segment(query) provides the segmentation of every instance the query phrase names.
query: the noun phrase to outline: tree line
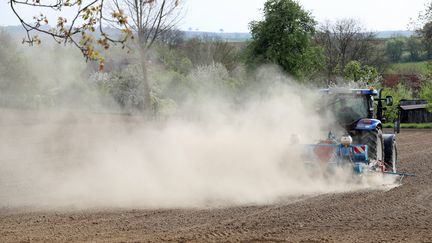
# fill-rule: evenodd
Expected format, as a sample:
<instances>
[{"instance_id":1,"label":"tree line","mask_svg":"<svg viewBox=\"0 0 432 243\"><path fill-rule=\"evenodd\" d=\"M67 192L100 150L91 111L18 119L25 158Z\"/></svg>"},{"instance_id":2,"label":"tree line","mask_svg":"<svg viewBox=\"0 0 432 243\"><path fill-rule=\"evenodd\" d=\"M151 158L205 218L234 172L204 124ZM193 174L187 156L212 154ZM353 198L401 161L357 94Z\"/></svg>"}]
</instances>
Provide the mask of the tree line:
<instances>
[{"instance_id":1,"label":"tree line","mask_svg":"<svg viewBox=\"0 0 432 243\"><path fill-rule=\"evenodd\" d=\"M177 105L203 92L214 94L214 89L218 90L235 102L253 92L259 92L257 83L264 82L254 77L253 72L263 65L275 65L299 82L320 86L337 85L348 81L352 81L368 85L380 85L381 75L389 64L397 62L429 60L432 56L432 29L431 6L420 16L424 23L414 36L408 38L396 37L384 40L376 37L374 33L367 31L358 21L351 19L342 19L318 24L311 14L297 2L292 0L266 0L263 10L263 20L250 22L251 41L238 46L213 37L185 39L183 33L175 28L183 9L181 0L146 0L132 1L102 0L89 2L79 1L58 1L48 4L10 0L11 9L19 19L27 33L24 43L38 44L40 39L36 33L52 36L55 41L61 43L70 43L78 49L86 59L97 62L100 70L105 69L103 74L89 74L92 85L104 94L112 96L120 106L131 110L154 114L163 107ZM44 14L40 14L33 22L25 20L19 13L19 5L29 5L37 9L51 9L57 11L70 7L78 8L77 13L72 21L61 17L57 21L56 27L48 30L43 27L52 22ZM103 25L108 25L118 30L120 34L111 34L104 31ZM110 60L117 64L111 65L125 67L118 70L108 68ZM428 77L424 77L424 82L428 84ZM26 79L21 76L15 79Z\"/></svg>"}]
</instances>

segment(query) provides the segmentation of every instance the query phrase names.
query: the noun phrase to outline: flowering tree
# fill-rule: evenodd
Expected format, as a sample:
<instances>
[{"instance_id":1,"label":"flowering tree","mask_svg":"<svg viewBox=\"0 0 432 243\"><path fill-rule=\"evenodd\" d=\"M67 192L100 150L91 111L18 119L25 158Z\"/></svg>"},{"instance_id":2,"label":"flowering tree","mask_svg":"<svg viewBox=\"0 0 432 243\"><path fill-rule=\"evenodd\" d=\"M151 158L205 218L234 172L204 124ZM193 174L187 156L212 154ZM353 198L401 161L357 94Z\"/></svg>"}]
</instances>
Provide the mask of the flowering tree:
<instances>
[{"instance_id":1,"label":"flowering tree","mask_svg":"<svg viewBox=\"0 0 432 243\"><path fill-rule=\"evenodd\" d=\"M99 61L102 70L104 58L99 50L109 49L111 45L118 44L125 48L134 49L139 52L142 75L141 74L142 87L145 97L143 111L151 106L150 89L147 73L147 52L159 37L173 28L181 17L182 8L178 0L9 0L10 8L19 20L26 32L23 42L31 45L40 43L39 33L50 36L58 43L71 44L77 47L86 59ZM25 19L21 12L22 8L31 8L36 14L31 20ZM119 30L114 34L105 32L107 26ZM47 12L53 12L58 14L55 20L49 19ZM72 13L72 18L66 18L62 13Z\"/></svg>"}]
</instances>

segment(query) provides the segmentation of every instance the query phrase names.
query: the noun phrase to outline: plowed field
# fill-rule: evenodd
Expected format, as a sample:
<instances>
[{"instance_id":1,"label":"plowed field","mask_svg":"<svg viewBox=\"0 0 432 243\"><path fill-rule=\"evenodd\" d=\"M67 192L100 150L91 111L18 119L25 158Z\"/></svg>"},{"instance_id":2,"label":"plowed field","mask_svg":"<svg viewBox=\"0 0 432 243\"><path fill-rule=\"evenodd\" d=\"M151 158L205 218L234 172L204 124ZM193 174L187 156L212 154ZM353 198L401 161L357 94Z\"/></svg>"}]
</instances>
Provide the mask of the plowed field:
<instances>
[{"instance_id":1,"label":"plowed field","mask_svg":"<svg viewBox=\"0 0 432 243\"><path fill-rule=\"evenodd\" d=\"M402 185L387 191L366 191L318 195L310 197L302 197L271 205L202 209L139 209L107 208L54 210L11 206L0 208L0 242L103 241L127 242L168 241L216 242L235 241L255 242L259 241L320 242L330 241L383 242L409 241L422 242L432 242L432 130L403 130L398 136L399 158L399 170L416 173L417 177L405 178ZM11 143L23 145L27 142L31 144L31 137L23 141L10 135L7 142L4 135L0 151L14 149L6 145ZM9 125L3 120L0 132L13 134L12 130L24 129L27 123ZM8 158L2 157L3 163Z\"/></svg>"}]
</instances>

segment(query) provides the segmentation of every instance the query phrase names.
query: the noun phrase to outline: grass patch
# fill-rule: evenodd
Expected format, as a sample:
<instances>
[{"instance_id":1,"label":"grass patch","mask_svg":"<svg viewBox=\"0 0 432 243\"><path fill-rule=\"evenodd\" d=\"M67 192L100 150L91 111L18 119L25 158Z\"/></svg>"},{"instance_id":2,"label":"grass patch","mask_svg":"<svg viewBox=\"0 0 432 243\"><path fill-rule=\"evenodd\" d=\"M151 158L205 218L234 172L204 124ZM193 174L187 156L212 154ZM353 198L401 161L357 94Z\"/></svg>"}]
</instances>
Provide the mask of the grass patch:
<instances>
[{"instance_id":1,"label":"grass patch","mask_svg":"<svg viewBox=\"0 0 432 243\"><path fill-rule=\"evenodd\" d=\"M423 61L421 62L416 62L398 63L392 64L387 68L385 73L388 74L409 74L426 75L428 71L428 61Z\"/></svg>"},{"instance_id":2,"label":"grass patch","mask_svg":"<svg viewBox=\"0 0 432 243\"><path fill-rule=\"evenodd\" d=\"M401 126L401 128L406 128L423 129L432 129L432 123L402 123ZM383 128L394 128L394 124L392 123L385 123L384 125L383 123Z\"/></svg>"}]
</instances>

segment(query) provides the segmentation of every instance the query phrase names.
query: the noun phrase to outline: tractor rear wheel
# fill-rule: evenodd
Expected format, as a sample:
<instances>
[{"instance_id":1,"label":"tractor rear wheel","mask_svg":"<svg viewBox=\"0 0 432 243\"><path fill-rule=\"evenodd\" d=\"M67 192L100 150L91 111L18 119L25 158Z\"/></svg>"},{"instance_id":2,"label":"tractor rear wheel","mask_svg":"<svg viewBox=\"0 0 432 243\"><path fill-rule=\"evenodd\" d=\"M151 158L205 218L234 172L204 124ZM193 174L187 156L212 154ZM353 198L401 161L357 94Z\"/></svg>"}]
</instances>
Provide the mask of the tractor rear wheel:
<instances>
[{"instance_id":1,"label":"tractor rear wheel","mask_svg":"<svg viewBox=\"0 0 432 243\"><path fill-rule=\"evenodd\" d=\"M392 139L386 140L385 141L385 151L384 149L385 155L385 163L388 170L389 171L395 173L397 172L396 166L397 160L397 144L393 137L390 138Z\"/></svg>"},{"instance_id":2,"label":"tractor rear wheel","mask_svg":"<svg viewBox=\"0 0 432 243\"><path fill-rule=\"evenodd\" d=\"M378 128L372 131L363 132L361 135L361 144L367 145L368 147L368 154L369 160L376 160L383 161L384 159L384 155L383 157L384 151L382 130Z\"/></svg>"}]
</instances>

